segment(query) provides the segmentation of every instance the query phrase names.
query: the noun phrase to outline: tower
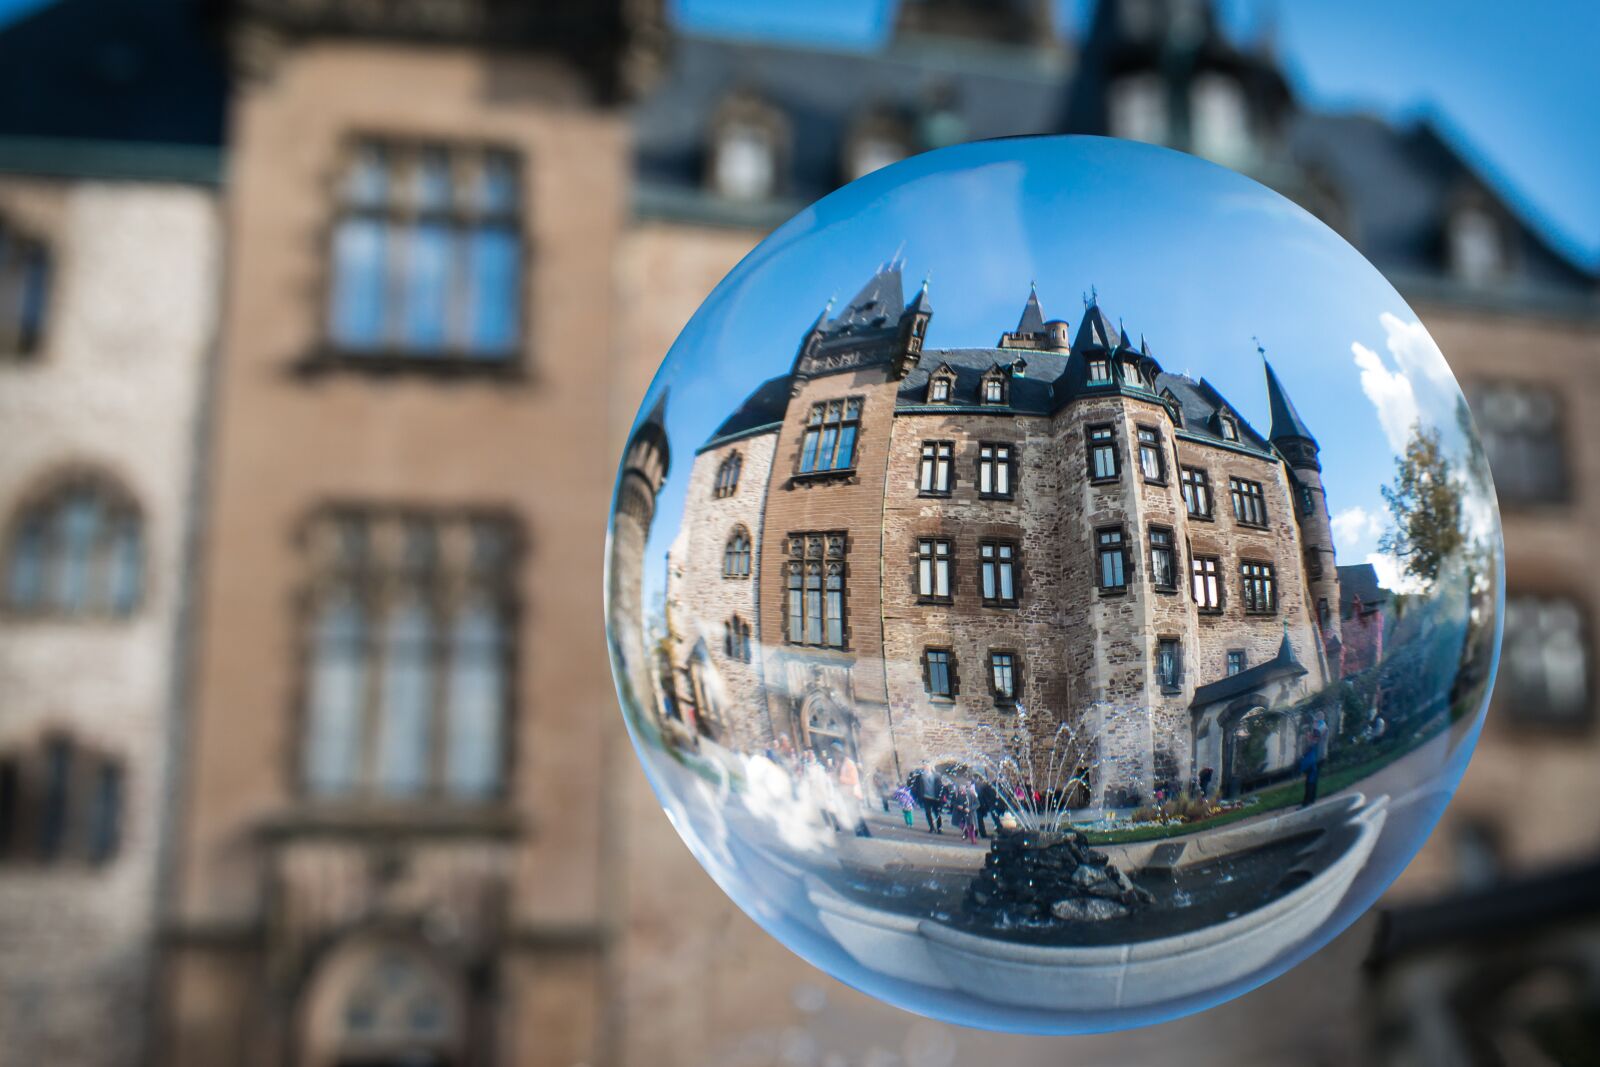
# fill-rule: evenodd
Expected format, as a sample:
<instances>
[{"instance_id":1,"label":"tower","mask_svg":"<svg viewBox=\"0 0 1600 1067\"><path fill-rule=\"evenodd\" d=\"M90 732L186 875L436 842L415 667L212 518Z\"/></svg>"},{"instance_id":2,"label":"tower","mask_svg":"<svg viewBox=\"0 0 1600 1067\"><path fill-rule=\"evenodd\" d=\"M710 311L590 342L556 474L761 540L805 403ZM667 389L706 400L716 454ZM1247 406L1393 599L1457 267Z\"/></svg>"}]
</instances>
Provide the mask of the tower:
<instances>
[{"instance_id":1,"label":"tower","mask_svg":"<svg viewBox=\"0 0 1600 1067\"><path fill-rule=\"evenodd\" d=\"M646 547L658 494L670 468L670 450L664 424L667 395L665 389L647 416L635 430L628 443L614 503L615 516L607 572L607 594L613 636L612 653L627 680L637 712L650 707L655 690L652 675L654 660L649 654L642 620L643 574Z\"/></svg>"},{"instance_id":2,"label":"tower","mask_svg":"<svg viewBox=\"0 0 1600 1067\"><path fill-rule=\"evenodd\" d=\"M1320 629L1330 676L1337 671L1341 648L1339 583L1329 514L1321 478L1320 447L1294 407L1276 373L1263 356L1271 417L1270 441L1288 465L1297 522L1300 529L1307 577L1309 598Z\"/></svg>"}]
</instances>

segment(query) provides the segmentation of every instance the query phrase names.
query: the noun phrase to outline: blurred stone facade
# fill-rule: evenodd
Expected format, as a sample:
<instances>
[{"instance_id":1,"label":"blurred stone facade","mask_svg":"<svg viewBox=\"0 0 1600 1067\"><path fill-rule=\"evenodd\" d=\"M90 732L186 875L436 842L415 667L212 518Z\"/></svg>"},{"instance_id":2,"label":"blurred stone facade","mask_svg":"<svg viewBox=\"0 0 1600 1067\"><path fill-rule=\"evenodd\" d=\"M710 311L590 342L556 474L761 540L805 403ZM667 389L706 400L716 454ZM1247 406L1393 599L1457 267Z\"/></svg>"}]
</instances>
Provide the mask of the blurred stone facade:
<instances>
[{"instance_id":1,"label":"blurred stone facade","mask_svg":"<svg viewBox=\"0 0 1600 1067\"><path fill-rule=\"evenodd\" d=\"M1408 297L1468 388L1494 463L1505 515L1508 594L1521 622L1508 636L1496 708L1456 802L1395 893L1441 893L1473 871L1528 870L1600 848L1589 804L1596 752L1593 612L1600 588L1583 536L1599 523L1600 441L1581 416L1599 401L1600 307L1594 275L1564 260L1437 131L1299 107L1269 47L1229 42L1203 4L1106 0L1079 42L1056 40L1042 3L1013 0L1000 18L916 0L884 49L859 53L667 35L655 4L365 4L242 0L215 8L233 74L222 223L214 216L225 87L199 50L189 7L61 0L0 32L0 224L43 237L57 266L37 355L0 366L8 446L0 477L9 553L33 495L59 471L97 463L114 475L143 520L144 596L117 621L2 619L0 761L62 735L123 771L120 847L100 864L0 864L0 1062L296 1063L605 1064L1044 1064L1373 1062L1359 1018L1407 1018L1361 999L1370 917L1283 979L1202 1015L1126 1034L1051 1040L956 1030L899 1012L825 979L739 913L681 847L626 747L607 668L599 608L605 504L639 396L672 340L710 290L771 227L831 188L897 156L969 138L1069 131L1159 140L1236 166L1297 199L1353 241ZM476 678L501 678L500 786L490 802L311 794L305 776L320 518L356 515L394 568L361 579L377 607L418 579L404 567L409 531L456 530L490 518L517 531L503 642ZM336 203L349 151L366 139L473 153L486 145L519 159L521 261L515 358L487 366L341 357L327 346ZM220 364L203 423L204 368L224 240ZM199 616L182 621L185 559L199 561ZM450 604L473 575L452 570L429 587ZM159 913L162 981L141 978ZM1467 965L1431 971L1438 989L1472 978ZM440 562L473 557L445 532Z\"/></svg>"}]
</instances>

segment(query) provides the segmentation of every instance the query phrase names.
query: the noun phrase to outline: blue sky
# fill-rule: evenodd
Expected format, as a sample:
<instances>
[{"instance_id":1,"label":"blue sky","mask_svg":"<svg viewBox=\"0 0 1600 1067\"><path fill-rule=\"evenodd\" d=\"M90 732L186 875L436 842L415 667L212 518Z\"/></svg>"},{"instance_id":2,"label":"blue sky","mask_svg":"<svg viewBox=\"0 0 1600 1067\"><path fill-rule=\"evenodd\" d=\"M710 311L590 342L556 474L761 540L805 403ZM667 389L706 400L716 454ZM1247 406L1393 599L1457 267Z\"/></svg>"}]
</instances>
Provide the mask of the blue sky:
<instances>
[{"instance_id":1,"label":"blue sky","mask_svg":"<svg viewBox=\"0 0 1600 1067\"><path fill-rule=\"evenodd\" d=\"M671 386L667 427L675 456L650 546L649 591L659 589L660 562L677 529L693 452L759 382L788 370L801 337L831 295L846 301L903 244L908 295L927 274L934 311L927 348L991 346L1017 320L1033 280L1047 316L1079 321L1086 289L1097 288L1102 307L1137 337L1143 333L1166 370L1208 378L1262 434L1270 427L1261 360L1253 339L1258 336L1303 417L1320 440L1330 511L1341 517L1340 562L1360 562L1375 550L1384 507L1379 493L1414 420L1436 421L1459 453L1452 413L1460 393L1403 298L1357 252L1301 208L1229 170L1168 150L1098 137L991 141L918 156L847 186L815 204L774 234L713 292L677 341L651 392Z\"/></svg>"}]
</instances>

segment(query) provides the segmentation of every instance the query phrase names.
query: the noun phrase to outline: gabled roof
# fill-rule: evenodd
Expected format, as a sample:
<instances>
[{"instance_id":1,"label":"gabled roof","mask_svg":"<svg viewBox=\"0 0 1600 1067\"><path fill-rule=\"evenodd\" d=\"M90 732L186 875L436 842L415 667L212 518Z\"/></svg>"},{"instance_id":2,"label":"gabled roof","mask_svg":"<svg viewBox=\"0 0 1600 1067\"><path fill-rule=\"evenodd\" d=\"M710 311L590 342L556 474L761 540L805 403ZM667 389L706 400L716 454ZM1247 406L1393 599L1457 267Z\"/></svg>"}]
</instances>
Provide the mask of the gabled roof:
<instances>
[{"instance_id":1,"label":"gabled roof","mask_svg":"<svg viewBox=\"0 0 1600 1067\"><path fill-rule=\"evenodd\" d=\"M1198 709L1241 695L1277 679L1305 675L1308 671L1296 658L1286 627L1277 655L1273 659L1217 681L1196 688L1191 708Z\"/></svg>"},{"instance_id":2,"label":"gabled roof","mask_svg":"<svg viewBox=\"0 0 1600 1067\"><path fill-rule=\"evenodd\" d=\"M1352 611L1355 600L1358 596L1365 607L1372 608L1386 604L1392 599L1393 593L1382 586L1374 566L1368 563L1337 566L1337 573L1340 586L1341 614L1347 616Z\"/></svg>"},{"instance_id":3,"label":"gabled roof","mask_svg":"<svg viewBox=\"0 0 1600 1067\"><path fill-rule=\"evenodd\" d=\"M1300 417L1270 363L1263 359L1265 370L1271 415L1271 428L1268 437L1274 442L1298 437L1316 444L1315 439Z\"/></svg>"},{"instance_id":4,"label":"gabled roof","mask_svg":"<svg viewBox=\"0 0 1600 1067\"><path fill-rule=\"evenodd\" d=\"M785 374L770 378L757 387L730 416L721 423L708 441L701 447L701 451L727 440L767 427L774 428L782 421L792 393L793 379L791 375Z\"/></svg>"}]
</instances>

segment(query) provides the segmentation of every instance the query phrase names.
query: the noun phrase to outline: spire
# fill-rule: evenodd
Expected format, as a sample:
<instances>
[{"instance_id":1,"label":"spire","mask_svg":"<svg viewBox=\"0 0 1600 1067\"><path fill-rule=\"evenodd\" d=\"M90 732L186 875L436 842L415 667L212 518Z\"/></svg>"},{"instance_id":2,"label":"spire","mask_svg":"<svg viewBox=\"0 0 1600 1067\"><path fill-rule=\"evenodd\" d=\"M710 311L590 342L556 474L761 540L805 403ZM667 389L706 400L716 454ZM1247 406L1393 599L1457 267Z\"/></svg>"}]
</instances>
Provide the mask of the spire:
<instances>
[{"instance_id":1,"label":"spire","mask_svg":"<svg viewBox=\"0 0 1600 1067\"><path fill-rule=\"evenodd\" d=\"M1026 302L1015 333L1019 335L1039 334L1044 332L1044 319L1041 306L1038 299L1035 285L1030 282L1030 293Z\"/></svg>"},{"instance_id":2,"label":"spire","mask_svg":"<svg viewBox=\"0 0 1600 1067\"><path fill-rule=\"evenodd\" d=\"M929 286L929 279L926 275L922 281L919 291L906 310L916 313L932 313L931 303L928 296Z\"/></svg>"},{"instance_id":3,"label":"spire","mask_svg":"<svg viewBox=\"0 0 1600 1067\"><path fill-rule=\"evenodd\" d=\"M1092 288L1085 300L1085 312L1072 345L1073 350L1084 348L1098 348L1109 352L1118 346L1118 334L1110 325L1110 318L1099 304L1097 291Z\"/></svg>"},{"instance_id":4,"label":"spire","mask_svg":"<svg viewBox=\"0 0 1600 1067\"><path fill-rule=\"evenodd\" d=\"M1263 351L1262 356L1265 370L1271 415L1271 426L1269 438L1275 444L1289 439L1300 438L1316 446L1315 439L1298 414L1271 365L1266 359Z\"/></svg>"},{"instance_id":5,"label":"spire","mask_svg":"<svg viewBox=\"0 0 1600 1067\"><path fill-rule=\"evenodd\" d=\"M842 326L871 327L880 317L887 321L898 317L905 304L900 261L894 259L880 265L872 277L846 306L842 314L832 324Z\"/></svg>"}]
</instances>

